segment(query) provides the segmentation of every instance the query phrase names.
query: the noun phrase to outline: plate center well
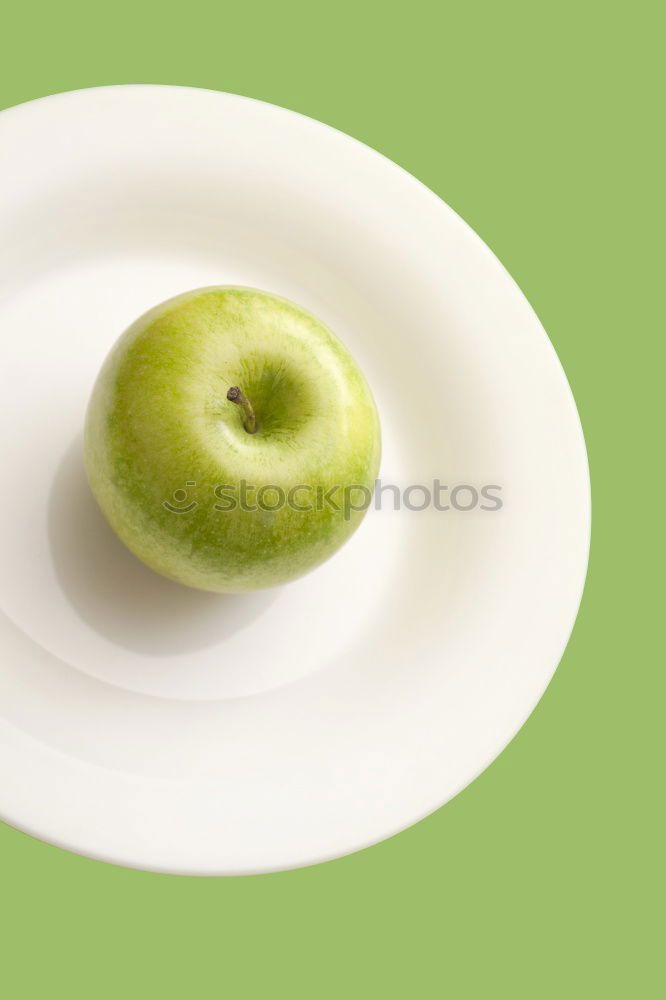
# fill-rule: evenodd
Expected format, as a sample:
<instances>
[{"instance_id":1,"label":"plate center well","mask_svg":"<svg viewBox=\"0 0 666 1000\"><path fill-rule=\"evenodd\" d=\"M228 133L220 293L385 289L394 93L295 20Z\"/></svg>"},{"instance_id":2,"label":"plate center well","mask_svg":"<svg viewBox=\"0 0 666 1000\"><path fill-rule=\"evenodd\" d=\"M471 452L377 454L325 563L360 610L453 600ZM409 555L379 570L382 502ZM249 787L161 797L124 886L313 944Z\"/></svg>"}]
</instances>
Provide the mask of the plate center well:
<instances>
[{"instance_id":1,"label":"plate center well","mask_svg":"<svg viewBox=\"0 0 666 1000\"><path fill-rule=\"evenodd\" d=\"M236 595L219 595L193 590L164 579L144 566L120 543L97 507L85 479L81 435L87 398L106 350L144 303L134 305L137 285L150 303L191 286L239 280L213 264L209 268L147 256L85 259L37 277L0 306L3 328L14 331L5 348L12 355L5 370L5 397L12 411L12 432L6 431L8 459L2 471L3 564L0 573L0 604L12 620L33 639L68 664L108 684L157 697L202 700L244 697L280 687L335 661L380 609L402 543L395 523L370 511L359 531L333 559L301 580L277 589ZM243 283L258 283L263 275L241 276ZM392 448L385 428L385 449Z\"/></svg>"}]
</instances>

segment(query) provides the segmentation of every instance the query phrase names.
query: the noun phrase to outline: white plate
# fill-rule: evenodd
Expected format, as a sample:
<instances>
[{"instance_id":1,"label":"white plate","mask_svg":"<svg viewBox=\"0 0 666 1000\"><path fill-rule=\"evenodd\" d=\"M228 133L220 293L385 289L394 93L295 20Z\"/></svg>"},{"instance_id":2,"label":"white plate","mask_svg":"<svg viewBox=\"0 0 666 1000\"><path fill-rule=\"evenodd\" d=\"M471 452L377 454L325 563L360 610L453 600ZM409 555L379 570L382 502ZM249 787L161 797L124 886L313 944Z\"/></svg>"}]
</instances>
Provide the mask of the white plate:
<instances>
[{"instance_id":1,"label":"white plate","mask_svg":"<svg viewBox=\"0 0 666 1000\"><path fill-rule=\"evenodd\" d=\"M589 482L583 438L571 392L547 336L518 288L478 237L436 196L380 154L324 125L276 107L223 93L137 85L73 92L19 106L0 115L0 329L2 333L0 513L0 814L8 823L74 851L128 866L181 873L239 874L302 866L353 851L404 829L448 800L493 760L531 713L560 659L576 615L585 576L589 537ZM422 483L501 485L501 511L372 510L351 542L326 565L295 584L274 591L228 598L185 590L148 572L117 543L87 494L79 446L84 410L94 376L115 337L148 306L186 289L216 283L250 284L290 297L318 314L342 337L364 370L378 399L385 434L381 479L405 486Z\"/></svg>"}]
</instances>

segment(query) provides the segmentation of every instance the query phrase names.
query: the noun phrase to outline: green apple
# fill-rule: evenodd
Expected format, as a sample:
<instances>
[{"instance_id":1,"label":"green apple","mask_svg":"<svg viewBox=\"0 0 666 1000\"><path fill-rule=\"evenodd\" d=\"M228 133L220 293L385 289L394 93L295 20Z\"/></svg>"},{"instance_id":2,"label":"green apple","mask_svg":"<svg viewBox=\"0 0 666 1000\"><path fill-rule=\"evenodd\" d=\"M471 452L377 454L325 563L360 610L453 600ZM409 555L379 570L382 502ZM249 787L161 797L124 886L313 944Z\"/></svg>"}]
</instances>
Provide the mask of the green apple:
<instances>
[{"instance_id":1,"label":"green apple","mask_svg":"<svg viewBox=\"0 0 666 1000\"><path fill-rule=\"evenodd\" d=\"M366 380L341 341L318 318L286 299L251 288L221 286L194 290L159 305L137 320L114 345L96 381L85 420L85 463L90 486L111 526L131 551L155 571L191 587L220 592L235 592L274 586L299 576L331 556L355 530L365 514L377 474L380 454L380 427L376 408Z\"/></svg>"}]
</instances>

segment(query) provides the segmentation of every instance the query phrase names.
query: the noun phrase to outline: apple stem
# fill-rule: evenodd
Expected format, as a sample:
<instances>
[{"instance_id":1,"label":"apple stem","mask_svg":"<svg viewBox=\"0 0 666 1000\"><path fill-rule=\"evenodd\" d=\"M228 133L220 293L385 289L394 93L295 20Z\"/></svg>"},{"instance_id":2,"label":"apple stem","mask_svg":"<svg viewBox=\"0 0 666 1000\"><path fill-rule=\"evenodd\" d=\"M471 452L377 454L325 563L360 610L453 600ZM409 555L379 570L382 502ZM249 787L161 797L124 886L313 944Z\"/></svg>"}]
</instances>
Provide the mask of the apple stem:
<instances>
[{"instance_id":1,"label":"apple stem","mask_svg":"<svg viewBox=\"0 0 666 1000\"><path fill-rule=\"evenodd\" d=\"M251 404L242 391L238 386L232 386L227 393L227 399L240 407L243 415L243 424L246 431L251 434L255 433L257 429L256 415Z\"/></svg>"}]
</instances>

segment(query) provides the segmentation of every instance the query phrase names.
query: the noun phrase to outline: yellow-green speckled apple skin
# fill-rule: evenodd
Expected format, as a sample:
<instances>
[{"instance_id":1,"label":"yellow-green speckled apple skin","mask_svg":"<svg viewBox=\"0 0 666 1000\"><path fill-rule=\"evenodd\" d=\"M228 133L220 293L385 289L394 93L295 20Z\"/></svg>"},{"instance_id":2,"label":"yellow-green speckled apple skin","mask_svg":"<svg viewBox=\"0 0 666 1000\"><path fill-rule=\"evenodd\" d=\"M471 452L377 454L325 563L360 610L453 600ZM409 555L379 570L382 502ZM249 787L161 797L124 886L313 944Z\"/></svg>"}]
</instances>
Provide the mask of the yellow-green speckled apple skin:
<instances>
[{"instance_id":1,"label":"yellow-green speckled apple skin","mask_svg":"<svg viewBox=\"0 0 666 1000\"><path fill-rule=\"evenodd\" d=\"M86 416L85 461L90 486L104 514L125 545L155 572L192 587L219 592L236 592L274 586L300 576L332 555L356 529L365 514L363 510L344 513L343 488L358 484L373 490L380 458L380 429L376 407L366 380L341 341L317 318L286 299L254 289L222 286L195 290L161 304L137 320L114 345L96 381ZM296 504L323 507L303 513L286 503L276 510L217 510L230 505L226 497L238 498L241 479L247 483L247 505L257 504L251 488L272 484L285 492L302 483L310 488L295 495ZM238 385L252 403L258 419L257 433L246 432L240 408L227 400L226 392ZM266 490L262 507L276 506L278 494ZM315 502L335 488L331 504ZM352 492L354 505L360 506L361 491Z\"/></svg>"}]
</instances>

